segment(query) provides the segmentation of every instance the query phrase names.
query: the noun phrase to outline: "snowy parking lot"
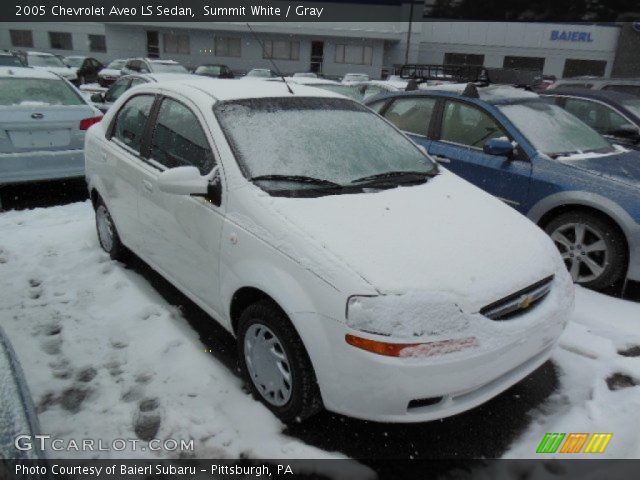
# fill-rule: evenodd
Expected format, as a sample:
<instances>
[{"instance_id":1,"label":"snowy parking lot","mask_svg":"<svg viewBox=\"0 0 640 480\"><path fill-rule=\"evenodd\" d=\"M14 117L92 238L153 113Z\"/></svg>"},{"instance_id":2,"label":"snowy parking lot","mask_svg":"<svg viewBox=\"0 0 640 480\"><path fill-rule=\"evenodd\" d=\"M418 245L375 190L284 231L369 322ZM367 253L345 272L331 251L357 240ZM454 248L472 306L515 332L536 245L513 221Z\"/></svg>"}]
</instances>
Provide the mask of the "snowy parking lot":
<instances>
[{"instance_id":1,"label":"snowy parking lot","mask_svg":"<svg viewBox=\"0 0 640 480\"><path fill-rule=\"evenodd\" d=\"M639 420L640 385L640 304L576 288L576 309L551 361L529 377L492 401L472 411L443 421L407 426L373 424L324 413L306 424L287 428L246 392L236 371L234 343L231 337L192 305L136 260L131 267L112 261L98 246L91 204L87 201L58 206L0 213L0 324L6 331L22 363L38 411L42 431L63 439L93 438L109 445L118 438L159 439L193 440L193 452L137 450L89 452L48 452L55 458L168 458L182 456L201 458L381 458L477 457L534 458L537 446L546 432L610 432L614 435L602 458L637 458L640 454Z\"/></svg>"}]
</instances>

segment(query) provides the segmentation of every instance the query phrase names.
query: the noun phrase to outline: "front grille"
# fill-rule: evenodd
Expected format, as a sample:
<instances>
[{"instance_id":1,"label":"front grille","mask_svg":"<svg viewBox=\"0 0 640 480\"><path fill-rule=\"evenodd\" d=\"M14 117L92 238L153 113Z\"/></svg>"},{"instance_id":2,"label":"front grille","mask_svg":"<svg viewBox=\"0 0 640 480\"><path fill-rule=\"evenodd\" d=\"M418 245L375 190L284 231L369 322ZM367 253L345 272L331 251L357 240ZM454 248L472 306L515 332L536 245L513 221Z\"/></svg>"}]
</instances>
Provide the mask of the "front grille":
<instances>
[{"instance_id":1,"label":"front grille","mask_svg":"<svg viewBox=\"0 0 640 480\"><path fill-rule=\"evenodd\" d=\"M492 303L482 308L479 312L488 318L498 321L511 319L533 308L549 293L554 276L552 275L544 279L529 286L502 299Z\"/></svg>"}]
</instances>

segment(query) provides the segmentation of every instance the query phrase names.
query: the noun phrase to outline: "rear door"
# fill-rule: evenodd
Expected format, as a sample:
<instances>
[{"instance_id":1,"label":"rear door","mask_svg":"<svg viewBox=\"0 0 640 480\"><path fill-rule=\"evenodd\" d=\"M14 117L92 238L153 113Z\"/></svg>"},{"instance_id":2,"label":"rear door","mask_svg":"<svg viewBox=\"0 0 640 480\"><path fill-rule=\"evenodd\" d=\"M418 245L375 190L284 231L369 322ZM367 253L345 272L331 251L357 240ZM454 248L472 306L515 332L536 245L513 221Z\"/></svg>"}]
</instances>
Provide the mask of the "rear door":
<instances>
[{"instance_id":1,"label":"rear door","mask_svg":"<svg viewBox=\"0 0 640 480\"><path fill-rule=\"evenodd\" d=\"M141 250L145 233L138 218L138 205L144 171L149 168L143 155L144 139L147 134L148 122L156 96L149 94L142 94L131 97L120 109L109 127L108 140L105 144L105 150L97 161L104 163L103 167L106 173L101 176L104 180L107 191L108 206L121 238L126 245L138 254Z\"/></svg>"},{"instance_id":2,"label":"rear door","mask_svg":"<svg viewBox=\"0 0 640 480\"><path fill-rule=\"evenodd\" d=\"M145 259L178 285L215 311L221 311L219 304L219 260L220 240L224 219L222 207L203 197L168 194L160 191L158 187L158 177L164 170L182 166L196 166L203 176L209 175L216 164L214 145L201 112L188 99L165 97L160 105L150 142L149 155L150 168L145 169L141 183L142 187L139 208L141 225L146 233L143 249Z\"/></svg>"},{"instance_id":3,"label":"rear door","mask_svg":"<svg viewBox=\"0 0 640 480\"><path fill-rule=\"evenodd\" d=\"M394 99L380 112L382 116L408 135L415 142L420 145L428 152L431 142L429 136L430 126L437 102L437 98L414 96L416 97L399 97Z\"/></svg>"},{"instance_id":4,"label":"rear door","mask_svg":"<svg viewBox=\"0 0 640 480\"><path fill-rule=\"evenodd\" d=\"M515 208L526 204L531 173L531 165L521 148L514 158L486 154L483 150L484 143L490 139L503 137L512 140L506 129L488 112L471 103L455 100L442 100L440 118L436 139L430 144L429 152L436 160L450 170Z\"/></svg>"}]
</instances>

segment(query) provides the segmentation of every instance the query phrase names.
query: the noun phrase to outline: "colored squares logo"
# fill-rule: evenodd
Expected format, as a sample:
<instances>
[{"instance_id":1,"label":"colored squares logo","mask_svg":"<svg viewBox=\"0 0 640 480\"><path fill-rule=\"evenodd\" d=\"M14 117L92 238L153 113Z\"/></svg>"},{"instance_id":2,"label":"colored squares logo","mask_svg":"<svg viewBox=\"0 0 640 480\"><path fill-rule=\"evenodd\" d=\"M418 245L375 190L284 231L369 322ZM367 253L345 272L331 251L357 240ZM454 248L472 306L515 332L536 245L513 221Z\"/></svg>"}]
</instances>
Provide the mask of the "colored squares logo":
<instances>
[{"instance_id":1,"label":"colored squares logo","mask_svg":"<svg viewBox=\"0 0 640 480\"><path fill-rule=\"evenodd\" d=\"M613 435L612 433L568 433L546 433L538 447L535 453L550 454L556 453L569 454L583 453L596 454L603 454Z\"/></svg>"}]
</instances>

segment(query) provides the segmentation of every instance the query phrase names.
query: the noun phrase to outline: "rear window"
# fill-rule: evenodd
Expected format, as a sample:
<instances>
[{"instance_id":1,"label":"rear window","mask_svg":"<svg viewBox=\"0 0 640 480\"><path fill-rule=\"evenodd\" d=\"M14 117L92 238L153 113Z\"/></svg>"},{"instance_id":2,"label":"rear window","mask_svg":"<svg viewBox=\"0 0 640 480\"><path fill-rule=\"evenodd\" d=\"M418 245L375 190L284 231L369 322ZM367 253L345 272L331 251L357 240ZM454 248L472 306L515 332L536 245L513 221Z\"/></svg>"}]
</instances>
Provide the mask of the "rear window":
<instances>
[{"instance_id":1,"label":"rear window","mask_svg":"<svg viewBox=\"0 0 640 480\"><path fill-rule=\"evenodd\" d=\"M67 83L60 79L9 78L0 78L0 105L5 106L34 106L57 105L83 105L84 101Z\"/></svg>"}]
</instances>

